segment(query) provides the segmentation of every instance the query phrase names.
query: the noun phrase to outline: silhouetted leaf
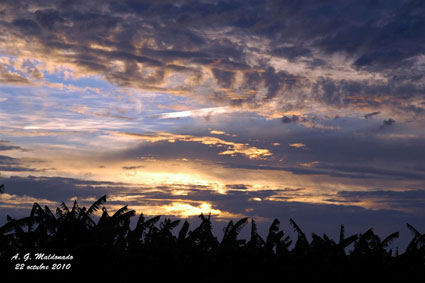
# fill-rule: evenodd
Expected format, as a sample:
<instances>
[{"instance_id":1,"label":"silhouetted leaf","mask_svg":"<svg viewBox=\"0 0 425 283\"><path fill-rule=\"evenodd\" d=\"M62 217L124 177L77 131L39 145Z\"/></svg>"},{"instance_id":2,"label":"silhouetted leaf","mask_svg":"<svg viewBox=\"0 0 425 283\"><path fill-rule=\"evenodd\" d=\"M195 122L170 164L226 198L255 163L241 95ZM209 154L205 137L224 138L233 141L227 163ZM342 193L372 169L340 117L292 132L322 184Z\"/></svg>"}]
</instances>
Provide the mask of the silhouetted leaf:
<instances>
[{"instance_id":1,"label":"silhouetted leaf","mask_svg":"<svg viewBox=\"0 0 425 283\"><path fill-rule=\"evenodd\" d=\"M121 216L128 211L128 208L126 204L125 206L116 211L112 216L112 218L117 218Z\"/></svg>"},{"instance_id":2,"label":"silhouetted leaf","mask_svg":"<svg viewBox=\"0 0 425 283\"><path fill-rule=\"evenodd\" d=\"M399 232L394 232L396 233L393 233L388 236L383 240L381 244L383 246L381 247L386 247L397 238L399 237Z\"/></svg>"},{"instance_id":3,"label":"silhouetted leaf","mask_svg":"<svg viewBox=\"0 0 425 283\"><path fill-rule=\"evenodd\" d=\"M90 215L99 209L106 201L106 195L103 196L93 203L87 211L87 215Z\"/></svg>"},{"instance_id":4,"label":"silhouetted leaf","mask_svg":"<svg viewBox=\"0 0 425 283\"><path fill-rule=\"evenodd\" d=\"M245 226L247 224L248 218L246 217L247 218L243 218L236 222L233 227L233 232L237 234L236 235L240 233L240 232Z\"/></svg>"},{"instance_id":5,"label":"silhouetted leaf","mask_svg":"<svg viewBox=\"0 0 425 283\"><path fill-rule=\"evenodd\" d=\"M418 230L408 223L406 223L408 229L412 232L415 237L420 237L421 235L421 234Z\"/></svg>"},{"instance_id":6,"label":"silhouetted leaf","mask_svg":"<svg viewBox=\"0 0 425 283\"><path fill-rule=\"evenodd\" d=\"M306 240L307 240L305 235L304 233L292 218L290 219L290 223L294 229L295 232L297 232L298 236Z\"/></svg>"},{"instance_id":7,"label":"silhouetted leaf","mask_svg":"<svg viewBox=\"0 0 425 283\"><path fill-rule=\"evenodd\" d=\"M343 225L340 226L340 230L339 243L342 243L340 242L344 241L345 237L345 229Z\"/></svg>"},{"instance_id":8,"label":"silhouetted leaf","mask_svg":"<svg viewBox=\"0 0 425 283\"><path fill-rule=\"evenodd\" d=\"M69 213L69 209L65 203L63 201L61 204L62 211L63 210L66 212L64 213Z\"/></svg>"},{"instance_id":9,"label":"silhouetted leaf","mask_svg":"<svg viewBox=\"0 0 425 283\"><path fill-rule=\"evenodd\" d=\"M185 240L189 229L189 223L186 221L185 221L179 233L178 237L178 241L181 242Z\"/></svg>"},{"instance_id":10,"label":"silhouetted leaf","mask_svg":"<svg viewBox=\"0 0 425 283\"><path fill-rule=\"evenodd\" d=\"M347 247L358 239L358 235L356 234L357 235L353 235L347 238L346 238L340 242L338 244L339 247L344 249L345 248Z\"/></svg>"}]
</instances>

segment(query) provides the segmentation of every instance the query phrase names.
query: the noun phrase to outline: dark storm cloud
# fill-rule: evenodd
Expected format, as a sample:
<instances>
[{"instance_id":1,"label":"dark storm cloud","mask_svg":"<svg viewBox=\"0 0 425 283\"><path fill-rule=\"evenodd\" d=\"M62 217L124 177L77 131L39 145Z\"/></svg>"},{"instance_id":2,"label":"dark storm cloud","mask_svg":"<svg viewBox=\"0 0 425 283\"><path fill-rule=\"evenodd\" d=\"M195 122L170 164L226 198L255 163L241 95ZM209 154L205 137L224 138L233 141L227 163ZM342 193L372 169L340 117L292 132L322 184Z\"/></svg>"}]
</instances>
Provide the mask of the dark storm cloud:
<instances>
[{"instance_id":1,"label":"dark storm cloud","mask_svg":"<svg viewBox=\"0 0 425 283\"><path fill-rule=\"evenodd\" d=\"M51 51L66 53L61 60L75 63L80 67L100 74L115 84L122 86L134 86L146 89L164 90L164 83L169 73L179 73L192 78L190 86L173 86L171 90L187 93L196 93L196 86L202 86L202 68L209 68L219 87L234 88L238 93L240 105L260 106L252 92L266 88L263 99L268 100L278 97L290 97L298 102L289 104L281 100L283 109L301 107L306 96L325 104L374 108L385 106L418 115L423 114L423 107L415 101L423 96L421 62L416 58L425 53L425 4L417 0L405 1L398 0L386 1L338 1L334 0L323 2L305 0L299 1L212 1L204 2L188 1L146 1L142 3L131 1L92 1L88 2L72 1L3 1L1 10L7 16L0 23L0 29L12 39L19 38L40 43L46 54ZM333 66L325 57L317 57L319 53L328 56L343 54L349 59L349 67L383 77L386 81L371 79L352 81L350 75L343 79L327 78L325 72L322 80L292 74L290 70L278 70L270 64L270 56L287 59L296 64L300 63L309 65L311 69L325 67L332 70ZM235 97L219 93L213 97L217 102L235 105ZM3 80L18 83L29 83L23 78L3 74ZM243 72L242 81L235 87L235 72ZM112 63L115 59L123 62L123 68L117 68ZM399 99L407 97L412 99L399 104Z\"/></svg>"}]
</instances>

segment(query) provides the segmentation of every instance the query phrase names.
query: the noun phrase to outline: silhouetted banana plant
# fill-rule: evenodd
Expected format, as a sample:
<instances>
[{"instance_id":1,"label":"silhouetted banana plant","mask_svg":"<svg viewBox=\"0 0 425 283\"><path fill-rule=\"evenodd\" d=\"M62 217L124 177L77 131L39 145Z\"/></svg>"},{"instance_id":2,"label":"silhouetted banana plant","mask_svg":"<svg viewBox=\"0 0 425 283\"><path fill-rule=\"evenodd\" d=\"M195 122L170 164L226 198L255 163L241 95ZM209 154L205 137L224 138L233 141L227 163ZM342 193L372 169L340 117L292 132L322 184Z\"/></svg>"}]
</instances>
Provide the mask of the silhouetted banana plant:
<instances>
[{"instance_id":1,"label":"silhouetted banana plant","mask_svg":"<svg viewBox=\"0 0 425 283\"><path fill-rule=\"evenodd\" d=\"M279 243L284 234L283 230L279 231L280 220L274 219L274 220L269 228L269 231L267 237L266 236L265 248L269 250L274 250L274 249Z\"/></svg>"},{"instance_id":2,"label":"silhouetted banana plant","mask_svg":"<svg viewBox=\"0 0 425 283\"><path fill-rule=\"evenodd\" d=\"M196 228L192 231L189 234L188 240L195 245L200 248L201 251L206 252L211 252L217 249L219 245L217 238L213 235L212 231L212 227L210 218L212 217L210 213L207 218L202 212L199 217L201 220L201 224Z\"/></svg>"},{"instance_id":3,"label":"silhouetted banana plant","mask_svg":"<svg viewBox=\"0 0 425 283\"><path fill-rule=\"evenodd\" d=\"M295 246L291 249L292 240L279 228L280 222L276 218L270 225L267 236L264 240L259 234L255 220L251 218L251 228L249 240L240 239L240 232L248 223L248 218L243 218L235 222L231 221L223 228L223 241L219 242L212 232L211 214L199 216L201 223L191 231L189 222L185 220L178 233L173 233L181 221L165 218L160 223L161 215L147 219L141 213L133 230L130 226L131 220L135 215L135 211L125 206L110 215L104 205L107 196L102 196L87 209L74 202L70 209L64 202L56 210L56 215L47 207L42 207L35 202L28 217L17 219L7 216L7 221L0 229L0 263L6 264L13 254L23 252L36 252L44 250L60 250L73 251L82 258L90 257L90 253L96 254L100 253L112 260L116 257L124 262L119 268L128 268L125 256L143 261L149 265L160 260L171 262L176 265L190 263L201 268L202 262L219 266L223 264L233 264L232 260L240 262L239 269L247 265L269 271L280 268L291 274L292 269L313 270L320 272L326 270L342 274L354 270L366 269L381 274L395 270L413 270L418 274L425 274L425 236L408 223L407 228L412 232L413 237L404 253L393 255L389 246L399 235L398 231L389 235L382 240L371 228L362 234L345 237L345 229L341 224L338 243L326 234L320 235L312 233L312 239L310 243L299 225L291 218L290 223L297 235ZM347 254L345 250L354 243L353 250ZM94 214L101 209L100 217Z\"/></svg>"},{"instance_id":4,"label":"silhouetted banana plant","mask_svg":"<svg viewBox=\"0 0 425 283\"><path fill-rule=\"evenodd\" d=\"M240 247L245 244L245 240L238 240L237 238L241 230L244 228L248 221L248 218L242 218L234 224L232 220L231 219L226 227L225 226L223 238L221 242L222 247L232 248L236 248Z\"/></svg>"},{"instance_id":5,"label":"silhouetted banana plant","mask_svg":"<svg viewBox=\"0 0 425 283\"><path fill-rule=\"evenodd\" d=\"M253 219L251 219L251 228L250 239L247 245L251 248L255 249L259 249L264 247L263 246L265 245L265 242L262 237L258 234L257 230L257 226L255 220Z\"/></svg>"},{"instance_id":6,"label":"silhouetted banana plant","mask_svg":"<svg viewBox=\"0 0 425 283\"><path fill-rule=\"evenodd\" d=\"M407 222L407 227L411 232L414 236L413 238L408 245L406 252L411 253L424 253L425 251L425 234L421 234L417 229L408 223Z\"/></svg>"},{"instance_id":7,"label":"silhouetted banana plant","mask_svg":"<svg viewBox=\"0 0 425 283\"><path fill-rule=\"evenodd\" d=\"M134 248L138 247L147 242L151 241L149 232L147 232L152 230L152 228L151 227L160 220L160 216L156 216L150 219L146 220L143 214L144 213L141 213L136 224L136 228L129 232L128 239L130 247Z\"/></svg>"},{"instance_id":8,"label":"silhouetted banana plant","mask_svg":"<svg viewBox=\"0 0 425 283\"><path fill-rule=\"evenodd\" d=\"M352 255L355 256L359 256L376 257L381 259L390 257L392 254L392 250L387 251L386 249L391 242L395 239L399 237L399 232L396 232L389 235L383 240L377 235L373 231L373 229L368 229L364 234L360 234L359 238L355 241L354 248Z\"/></svg>"},{"instance_id":9,"label":"silhouetted banana plant","mask_svg":"<svg viewBox=\"0 0 425 283\"><path fill-rule=\"evenodd\" d=\"M309 252L310 246L305 234L294 220L291 218L289 222L298 236L295 246L292 252L295 254L300 255L305 255Z\"/></svg>"},{"instance_id":10,"label":"silhouetted banana plant","mask_svg":"<svg viewBox=\"0 0 425 283\"><path fill-rule=\"evenodd\" d=\"M179 225L180 221L181 220L177 220L173 221L171 219L165 218L163 222L161 223L160 224L160 228L158 232L158 237L157 237L160 241L162 243L174 244L176 240L176 237L172 234L172 230Z\"/></svg>"},{"instance_id":11,"label":"silhouetted banana plant","mask_svg":"<svg viewBox=\"0 0 425 283\"><path fill-rule=\"evenodd\" d=\"M358 236L359 235L355 234L347 238L345 238L345 229L343 225L341 225L340 228L340 235L339 242L336 247L337 247L337 252L338 252L345 256L346 254L344 250L358 239Z\"/></svg>"},{"instance_id":12,"label":"silhouetted banana plant","mask_svg":"<svg viewBox=\"0 0 425 283\"><path fill-rule=\"evenodd\" d=\"M183 245L186 241L189 230L189 226L190 226L188 222L186 221L185 221L178 235L178 239L177 239L179 244Z\"/></svg>"}]
</instances>

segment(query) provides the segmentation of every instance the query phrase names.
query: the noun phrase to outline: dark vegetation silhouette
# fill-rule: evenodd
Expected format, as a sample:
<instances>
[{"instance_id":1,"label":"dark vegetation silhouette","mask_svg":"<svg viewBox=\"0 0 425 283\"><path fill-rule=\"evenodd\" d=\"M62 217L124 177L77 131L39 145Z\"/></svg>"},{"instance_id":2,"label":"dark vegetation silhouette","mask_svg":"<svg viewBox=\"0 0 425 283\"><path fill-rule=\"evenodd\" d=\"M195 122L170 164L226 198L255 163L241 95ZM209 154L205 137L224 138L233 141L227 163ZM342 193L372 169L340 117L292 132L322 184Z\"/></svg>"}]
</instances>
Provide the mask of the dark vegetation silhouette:
<instances>
[{"instance_id":1,"label":"dark vegetation silhouette","mask_svg":"<svg viewBox=\"0 0 425 283\"><path fill-rule=\"evenodd\" d=\"M139 216L134 228L130 228L130 219L135 216L135 211L124 206L113 214L109 214L104 205L107 196L103 196L88 208L79 206L76 200L70 208L64 203L53 212L46 206L42 207L35 202L28 217L17 219L7 216L7 223L0 228L0 270L3 277L19 278L26 277L32 280L38 277L55 278L62 281L72 281L76 278L114 280L118 282L140 281L133 278L149 278L154 275L156 281L176 280L190 282L225 282L229 281L244 282L255 282L326 279L331 280L404 280L411 278L425 279L425 236L408 223L407 228L412 232L413 238L403 253L389 249L389 244L399 236L398 232L393 233L382 239L370 229L363 233L346 236L344 226L341 225L339 239L334 241L325 234L321 236L313 233L311 242L299 225L291 218L290 223L298 237L294 241L279 228L280 222L276 218L272 223L265 239L258 234L255 219L244 218L235 222L231 221L225 226L221 242L213 235L211 215L200 214L200 225L191 230L188 222L184 221L179 231L174 231L181 221L158 216L147 219L143 214ZM72 269L63 271L32 271L14 270L16 262L10 259L17 253L41 253L73 256ZM250 226L250 235L248 239L238 239L240 232L246 225ZM95 217L94 213L101 209L101 217Z\"/></svg>"}]
</instances>

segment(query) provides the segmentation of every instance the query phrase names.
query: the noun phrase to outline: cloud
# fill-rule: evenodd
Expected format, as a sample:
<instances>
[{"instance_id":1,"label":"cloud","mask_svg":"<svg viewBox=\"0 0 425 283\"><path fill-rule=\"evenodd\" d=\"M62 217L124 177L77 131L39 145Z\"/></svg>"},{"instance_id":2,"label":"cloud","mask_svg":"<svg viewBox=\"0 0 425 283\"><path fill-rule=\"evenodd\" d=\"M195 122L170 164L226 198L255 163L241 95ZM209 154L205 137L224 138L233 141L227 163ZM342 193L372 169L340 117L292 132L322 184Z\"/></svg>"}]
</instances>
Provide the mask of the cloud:
<instances>
[{"instance_id":1,"label":"cloud","mask_svg":"<svg viewBox=\"0 0 425 283\"><path fill-rule=\"evenodd\" d=\"M422 204L425 200L425 190L412 189L410 190L397 190L393 191L385 190L352 191L341 191L337 193L336 198L337 196L336 202L358 202L367 203L368 206L376 209L384 207L389 207L392 209L396 209L412 213L416 213L423 214L423 208Z\"/></svg>"},{"instance_id":2,"label":"cloud","mask_svg":"<svg viewBox=\"0 0 425 283\"><path fill-rule=\"evenodd\" d=\"M260 165L250 164L220 163L227 168L234 168L254 170L279 171L285 171L297 175L311 175L335 177L339 178L358 179L367 180L369 183L373 179L400 181L418 181L423 182L425 179L425 175L421 173L417 173L409 171L387 169L363 166L328 165L318 161L304 163L299 161L298 165L301 167L289 166L280 166Z\"/></svg>"},{"instance_id":3,"label":"cloud","mask_svg":"<svg viewBox=\"0 0 425 283\"><path fill-rule=\"evenodd\" d=\"M383 121L383 123L380 127L379 129L382 130L382 129L386 129L394 125L396 121L394 119L390 118L388 119Z\"/></svg>"},{"instance_id":4,"label":"cloud","mask_svg":"<svg viewBox=\"0 0 425 283\"><path fill-rule=\"evenodd\" d=\"M14 217L28 215L32 203L36 201L42 205L47 205L52 209L62 202L71 203L73 199L78 199L79 204L87 206L104 194L108 194L108 202L104 205L110 210L116 210L124 205L146 215L172 215L182 217L196 216L202 212L207 213L211 211L215 219L235 219L245 216L254 217L259 224L259 231L265 234L272 219L277 218L282 221L283 229L289 230L290 226L286 221L290 218L294 218L307 234L309 231L330 233L331 237L337 237L338 228L340 224L345 224L347 233L362 231L372 227L379 233L387 233L401 230L407 222L411 223L420 230L424 217L423 212L415 215L398 209L405 208L410 204L416 209L420 209L420 201L424 196L423 191L418 190L404 191L377 191L365 192L345 191L332 196L342 205L323 203L313 203L296 201L297 197L309 193L303 188L287 188L267 190L252 190L252 186L241 184L228 184L228 191L224 194L217 191L208 186L198 186L181 184L172 186L144 187L121 183L87 181L78 179L50 177L30 177L22 177L0 178L0 182L6 184L7 190L0 202L0 212L2 216L8 214ZM390 201L377 207L373 210L343 202L346 200L352 202L356 200L361 200L361 204L369 200L377 202L378 198ZM407 244L410 235L403 235L398 244Z\"/></svg>"},{"instance_id":5,"label":"cloud","mask_svg":"<svg viewBox=\"0 0 425 283\"><path fill-rule=\"evenodd\" d=\"M239 154L249 158L250 159L266 159L273 155L268 149L257 148L246 143L240 143L228 141L218 138L214 137L202 136L201 137L189 135L175 134L164 132L159 132L152 134L123 133L120 132L110 132L112 135L125 137L145 140L154 143L164 141L171 143L175 143L176 141L189 142L194 142L199 143L210 146L215 146L219 148L225 148L217 154L221 155L225 155L234 156Z\"/></svg>"},{"instance_id":6,"label":"cloud","mask_svg":"<svg viewBox=\"0 0 425 283\"><path fill-rule=\"evenodd\" d=\"M379 112L370 112L372 113L368 113L363 116L365 117L363 118L368 119L381 113Z\"/></svg>"},{"instance_id":7,"label":"cloud","mask_svg":"<svg viewBox=\"0 0 425 283\"><path fill-rule=\"evenodd\" d=\"M43 172L47 170L52 170L50 169L37 169L33 168L26 164L20 159L2 155L0 155L0 173L1 171L8 172Z\"/></svg>"},{"instance_id":8,"label":"cloud","mask_svg":"<svg viewBox=\"0 0 425 283\"><path fill-rule=\"evenodd\" d=\"M354 108L365 113L391 111L398 120L403 112L415 117L422 117L424 112L423 99L423 84L424 24L422 15L423 5L413 1L394 1L371 4L365 0L354 5L352 1L328 1L324 3L301 1L296 5L286 1L247 2L238 0L231 3L214 1L202 3L187 1L177 4L171 1L143 4L143 9L131 1L94 1L90 4L77 2L71 4L58 0L51 3L17 1L14 5L6 3L1 5L5 16L0 25L2 33L1 50L10 56L18 58L24 64L14 65L15 71L2 69L0 78L4 83L25 84L45 78L44 74L55 66L64 66L77 76L98 75L118 86L130 87L188 97L202 103L222 107L237 107L265 113L276 111L282 113L292 110L315 110L319 106L339 109ZM293 117L284 116L286 121L292 122Z\"/></svg>"},{"instance_id":9,"label":"cloud","mask_svg":"<svg viewBox=\"0 0 425 283\"><path fill-rule=\"evenodd\" d=\"M18 150L23 151L24 149L22 147L18 146L10 145L10 142L8 141L0 140L0 151Z\"/></svg>"},{"instance_id":10,"label":"cloud","mask_svg":"<svg viewBox=\"0 0 425 283\"><path fill-rule=\"evenodd\" d=\"M355 175L364 176L366 179L368 176L372 176L380 178L398 179L415 180L415 179L420 180L425 180L425 175L407 170L395 170L383 168L379 168L368 166L360 166L340 165L336 165L322 164L318 167L330 170L334 172L340 172L351 173Z\"/></svg>"},{"instance_id":11,"label":"cloud","mask_svg":"<svg viewBox=\"0 0 425 283\"><path fill-rule=\"evenodd\" d=\"M304 199L306 206L309 201L317 201L320 194L316 196L312 195L312 190L303 188L263 188L242 184L227 184L224 191L214 190L214 184L202 185L179 184L156 186L137 185L124 183L88 181L79 179L52 177L29 177L19 177L1 178L1 182L6 185L8 194L17 198L28 197L34 199L42 199L54 202L69 201L75 197L85 202L95 199L101 195L105 194L109 196L110 203L115 205L124 204L137 207L143 204L146 208L150 205L154 207L163 207L163 213L173 213L166 208L175 209L179 208L179 215L183 215L185 206L191 211L198 207L207 206L211 209L215 209L218 214L226 213L235 215L244 214L245 208L255 206L252 201L262 201L271 205L278 203L285 207L288 201L297 202ZM323 197L333 196L335 202L357 202L361 201L360 205L367 205L367 201L379 203L378 199L386 199L378 206L381 209L390 207L394 209L407 208L407 202L402 206L403 202L410 201L413 206L418 208L423 191L417 190L411 191L372 191L368 192L342 191L335 194L325 195ZM273 215L264 214L258 209L255 215L262 217L273 217ZM325 199L323 204L330 199ZM397 202L400 206L394 206ZM191 212L190 215L198 215Z\"/></svg>"},{"instance_id":12,"label":"cloud","mask_svg":"<svg viewBox=\"0 0 425 283\"><path fill-rule=\"evenodd\" d=\"M421 193L407 193L341 194L337 192L358 190L415 191L424 185L424 149L423 123L425 107L424 5L416 1L312 1L144 1L91 1L87 2L54 0L47 3L36 1L7 1L0 4L0 74L2 110L0 114L2 139L18 141L22 149L14 143L0 142L0 169L5 176L16 174L22 176L3 180L14 196L53 201L67 200L77 196L87 202L105 193L110 194L112 207L129 204L148 213L193 214L210 209L220 215L237 216L244 214L262 218L295 216L311 227L343 223L356 224L377 222L389 226L413 218L424 224L420 208ZM165 183L160 187L77 180L70 178L48 177L43 174L141 182L156 178ZM44 169L28 161L37 154L47 164L52 164L57 170ZM401 213L410 205L414 208L417 217ZM289 186L305 188L299 192L282 189ZM22 177L30 173L38 177Z\"/></svg>"},{"instance_id":13,"label":"cloud","mask_svg":"<svg viewBox=\"0 0 425 283\"><path fill-rule=\"evenodd\" d=\"M44 74L36 60L28 59L12 58L4 56L0 56L0 82L4 84L21 85L34 85L34 82L43 78Z\"/></svg>"},{"instance_id":14,"label":"cloud","mask_svg":"<svg viewBox=\"0 0 425 283\"><path fill-rule=\"evenodd\" d=\"M18 73L8 70L6 70L1 64L0 67L0 83L3 84L25 85L30 85L31 83L31 81L27 78L23 76Z\"/></svg>"},{"instance_id":15,"label":"cloud","mask_svg":"<svg viewBox=\"0 0 425 283\"><path fill-rule=\"evenodd\" d=\"M118 185L124 187L122 184L109 182L100 182L83 180L79 179L55 177L39 177L31 176L23 177L13 176L8 178L1 178L1 183L4 183L6 188L7 193L19 196L28 196L43 199L47 199L58 202L64 201L76 196L83 198L93 196L101 196Z\"/></svg>"},{"instance_id":16,"label":"cloud","mask_svg":"<svg viewBox=\"0 0 425 283\"><path fill-rule=\"evenodd\" d=\"M235 134L231 134L227 133L224 131L214 130L210 130L210 134L217 135L222 135L236 137L236 135Z\"/></svg>"},{"instance_id":17,"label":"cloud","mask_svg":"<svg viewBox=\"0 0 425 283\"><path fill-rule=\"evenodd\" d=\"M387 120L384 120L383 125L384 126L393 126L391 125L395 124L395 120L391 118Z\"/></svg>"},{"instance_id":18,"label":"cloud","mask_svg":"<svg viewBox=\"0 0 425 283\"><path fill-rule=\"evenodd\" d=\"M183 217L194 216L198 216L201 212L206 213L210 212L217 217L238 217L238 215L230 213L223 209L214 208L208 198L197 197L196 194L197 189L184 185L176 185L177 188L190 191L193 189L194 193L193 197L189 197L176 193L176 188L172 186L164 186L155 188L135 186L131 184L108 182L103 182L89 181L78 179L54 177L39 177L29 176L27 177L20 177L0 178L1 182L5 184L7 188L6 200L10 200L14 199L21 200L26 199L27 201L21 203L21 207L30 209L32 202L37 201L43 204L57 204L63 201L68 202L74 199L78 199L79 203L84 205L94 201L100 196L106 194L108 195L108 202L113 208L118 208L125 204L131 206L140 213L144 213L148 215L163 214ZM10 206L11 202L7 201L0 201L0 210L9 209L15 212L16 206Z\"/></svg>"},{"instance_id":19,"label":"cloud","mask_svg":"<svg viewBox=\"0 0 425 283\"><path fill-rule=\"evenodd\" d=\"M291 147L298 148L307 148L307 145L306 145L302 143L293 143L288 145Z\"/></svg>"},{"instance_id":20,"label":"cloud","mask_svg":"<svg viewBox=\"0 0 425 283\"><path fill-rule=\"evenodd\" d=\"M321 163L318 161L312 161L314 162L304 163L300 163L299 165L303 167L311 168L316 166Z\"/></svg>"},{"instance_id":21,"label":"cloud","mask_svg":"<svg viewBox=\"0 0 425 283\"><path fill-rule=\"evenodd\" d=\"M137 169L144 168L144 166L140 165L136 166L123 166L122 169L125 170L133 170Z\"/></svg>"},{"instance_id":22,"label":"cloud","mask_svg":"<svg viewBox=\"0 0 425 283\"><path fill-rule=\"evenodd\" d=\"M298 121L299 120L299 116L295 115L292 115L292 117L284 116L281 118L281 122L284 124L293 123L294 121L294 123Z\"/></svg>"},{"instance_id":23,"label":"cloud","mask_svg":"<svg viewBox=\"0 0 425 283\"><path fill-rule=\"evenodd\" d=\"M191 110L182 111L176 112L164 113L156 115L153 117L158 117L160 119L175 119L189 117L202 117L207 118L211 116L216 115L232 112L231 108L225 107L215 107L213 108L207 108Z\"/></svg>"},{"instance_id":24,"label":"cloud","mask_svg":"<svg viewBox=\"0 0 425 283\"><path fill-rule=\"evenodd\" d=\"M246 190L249 188L246 185L242 184L234 184L230 185L226 185L226 188L234 190Z\"/></svg>"},{"instance_id":25,"label":"cloud","mask_svg":"<svg viewBox=\"0 0 425 283\"><path fill-rule=\"evenodd\" d=\"M335 126L329 125L329 116L326 115L322 117L320 117L317 115L309 113L308 115L298 115L286 116L286 115L281 118L281 123L284 124L289 124L293 123L302 126L306 128L318 129L329 130L339 130L340 128L339 126Z\"/></svg>"},{"instance_id":26,"label":"cloud","mask_svg":"<svg viewBox=\"0 0 425 283\"><path fill-rule=\"evenodd\" d=\"M14 212L10 214L14 216L12 217L16 217L16 212L20 213L19 212L19 210L23 210L24 210L24 208L27 215L32 206L35 202L50 206L58 206L59 202L51 201L47 199L42 199L26 196L19 196L12 194L10 194L6 192L1 194L0 205L0 210L4 210L6 209L11 210Z\"/></svg>"}]
</instances>

